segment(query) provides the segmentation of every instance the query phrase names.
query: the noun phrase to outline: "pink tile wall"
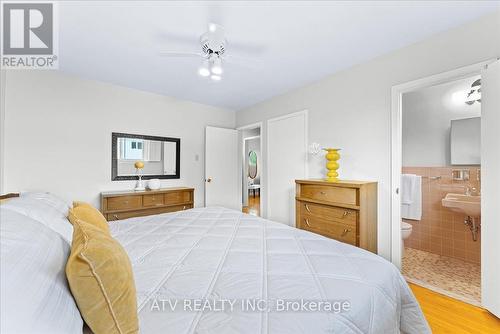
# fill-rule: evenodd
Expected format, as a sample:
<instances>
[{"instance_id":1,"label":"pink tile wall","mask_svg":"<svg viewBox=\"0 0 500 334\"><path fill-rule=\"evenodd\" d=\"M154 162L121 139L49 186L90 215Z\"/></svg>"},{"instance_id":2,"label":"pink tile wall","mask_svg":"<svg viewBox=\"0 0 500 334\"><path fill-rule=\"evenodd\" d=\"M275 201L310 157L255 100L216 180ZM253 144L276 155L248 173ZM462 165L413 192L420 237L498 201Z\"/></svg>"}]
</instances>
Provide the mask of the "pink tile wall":
<instances>
[{"instance_id":1,"label":"pink tile wall","mask_svg":"<svg viewBox=\"0 0 500 334\"><path fill-rule=\"evenodd\" d=\"M480 264L480 249L481 239L479 230L477 241L473 241L469 227L464 224L465 215L452 212L446 208L442 207L441 200L448 193L464 193L467 185L480 191L480 182L478 178L480 167L461 167L403 167L403 173L422 175L422 221L403 220L413 225L412 233L409 238L405 240L405 246L437 254L451 257ZM470 169L470 179L466 181L452 181L452 173L453 169ZM441 176L439 180L428 179L432 176Z\"/></svg>"}]
</instances>

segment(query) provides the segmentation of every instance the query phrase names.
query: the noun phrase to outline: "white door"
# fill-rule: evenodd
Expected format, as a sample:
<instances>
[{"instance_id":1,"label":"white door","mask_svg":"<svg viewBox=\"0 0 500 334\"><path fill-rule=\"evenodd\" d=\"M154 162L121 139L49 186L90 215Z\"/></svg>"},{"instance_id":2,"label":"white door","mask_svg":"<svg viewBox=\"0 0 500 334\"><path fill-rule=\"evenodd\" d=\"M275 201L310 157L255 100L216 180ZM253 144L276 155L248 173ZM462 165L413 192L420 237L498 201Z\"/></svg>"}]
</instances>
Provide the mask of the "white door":
<instances>
[{"instance_id":1,"label":"white door","mask_svg":"<svg viewBox=\"0 0 500 334\"><path fill-rule=\"evenodd\" d=\"M267 124L268 154L267 162L268 166L268 187L267 206L268 210L267 218L271 220L283 223L291 226L295 226L295 179L304 179L307 175L307 111L303 111L268 120Z\"/></svg>"},{"instance_id":2,"label":"white door","mask_svg":"<svg viewBox=\"0 0 500 334\"><path fill-rule=\"evenodd\" d=\"M238 130L213 127L206 127L205 157L205 206L220 206L241 211L241 197L239 185L241 181L241 171L238 167Z\"/></svg>"},{"instance_id":3,"label":"white door","mask_svg":"<svg viewBox=\"0 0 500 334\"><path fill-rule=\"evenodd\" d=\"M482 302L483 306L498 317L500 316L500 205L500 150L500 60L487 66L489 67L482 72L481 85L482 102L481 109L481 191L482 195L481 202L481 246L482 290Z\"/></svg>"}]
</instances>

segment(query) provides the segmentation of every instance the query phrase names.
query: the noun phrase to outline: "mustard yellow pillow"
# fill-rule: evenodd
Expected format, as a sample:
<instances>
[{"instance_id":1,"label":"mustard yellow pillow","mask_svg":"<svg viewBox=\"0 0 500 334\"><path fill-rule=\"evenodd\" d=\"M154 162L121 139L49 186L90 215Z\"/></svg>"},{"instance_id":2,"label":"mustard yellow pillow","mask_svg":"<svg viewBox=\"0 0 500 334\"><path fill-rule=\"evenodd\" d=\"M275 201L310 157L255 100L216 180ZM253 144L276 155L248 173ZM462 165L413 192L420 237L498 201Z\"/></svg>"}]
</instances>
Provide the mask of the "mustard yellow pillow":
<instances>
[{"instance_id":1,"label":"mustard yellow pillow","mask_svg":"<svg viewBox=\"0 0 500 334\"><path fill-rule=\"evenodd\" d=\"M100 211L95 208L91 205L87 203L83 202L78 202L74 201L73 204L73 208L70 209L68 213L68 218L73 225L75 221L79 219L91 224L92 224L109 233L109 226L105 218Z\"/></svg>"},{"instance_id":2,"label":"mustard yellow pillow","mask_svg":"<svg viewBox=\"0 0 500 334\"><path fill-rule=\"evenodd\" d=\"M95 334L133 334L138 333L138 322L136 292L132 269L128 256L122 246L107 233L96 226L79 219L73 222L74 230L71 251L66 267L66 273L70 288L80 311L86 323Z\"/></svg>"}]
</instances>

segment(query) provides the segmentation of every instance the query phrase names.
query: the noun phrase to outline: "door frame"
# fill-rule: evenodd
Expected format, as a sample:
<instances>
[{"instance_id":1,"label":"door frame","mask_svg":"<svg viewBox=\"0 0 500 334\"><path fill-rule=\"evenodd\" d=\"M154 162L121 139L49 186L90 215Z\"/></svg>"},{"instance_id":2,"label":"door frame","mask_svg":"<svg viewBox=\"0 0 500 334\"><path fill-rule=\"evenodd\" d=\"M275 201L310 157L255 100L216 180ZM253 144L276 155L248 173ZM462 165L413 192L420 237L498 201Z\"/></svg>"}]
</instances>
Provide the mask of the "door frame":
<instances>
[{"instance_id":1,"label":"door frame","mask_svg":"<svg viewBox=\"0 0 500 334\"><path fill-rule=\"evenodd\" d=\"M402 169L402 94L419 89L465 78L476 75L480 75L483 68L488 64L495 61L495 58L482 62L462 67L452 70L393 86L391 90L391 262L400 269L402 260L401 247L401 208L399 192Z\"/></svg>"},{"instance_id":2,"label":"door frame","mask_svg":"<svg viewBox=\"0 0 500 334\"><path fill-rule=\"evenodd\" d=\"M241 144L240 148L242 153L239 159L242 165L238 167L243 171L243 162L245 158L245 139L240 136L243 130L259 128L260 130L260 144L261 164L262 168L260 177L261 178L260 199L260 217L265 218L267 217L267 207L263 205L263 199L268 197L265 197L267 189L267 184L265 183L267 179L265 173L262 172L266 170L267 163L267 159L263 159L265 155L263 150L264 144L263 145L264 139L263 122L262 121L253 123L241 126L236 128L239 134L239 140L241 140ZM240 194L241 194L243 189L240 189ZM241 178L243 180L243 173Z\"/></svg>"},{"instance_id":3,"label":"door frame","mask_svg":"<svg viewBox=\"0 0 500 334\"><path fill-rule=\"evenodd\" d=\"M304 149L306 153L304 160L305 174L305 178L308 178L309 174L308 165L308 142L309 138L308 129L308 109L304 109L299 111L290 113L283 115L267 119L266 124L266 160L270 161L267 138L269 138L269 123L300 115L304 115L304 126L305 136ZM270 173L270 167L268 163L266 166L266 190L269 190L270 186L268 180L267 182L267 177ZM266 199L266 216L270 209L270 201Z\"/></svg>"}]
</instances>

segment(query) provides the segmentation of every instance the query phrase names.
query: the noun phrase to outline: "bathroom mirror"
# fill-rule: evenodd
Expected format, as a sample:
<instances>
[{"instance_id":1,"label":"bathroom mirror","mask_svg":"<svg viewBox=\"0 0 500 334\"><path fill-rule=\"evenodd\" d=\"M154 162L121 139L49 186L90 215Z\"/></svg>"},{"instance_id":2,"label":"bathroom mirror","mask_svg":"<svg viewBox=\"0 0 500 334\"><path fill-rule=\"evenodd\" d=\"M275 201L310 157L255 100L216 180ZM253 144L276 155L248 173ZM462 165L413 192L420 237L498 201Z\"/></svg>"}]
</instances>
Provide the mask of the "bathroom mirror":
<instances>
[{"instance_id":1,"label":"bathroom mirror","mask_svg":"<svg viewBox=\"0 0 500 334\"><path fill-rule=\"evenodd\" d=\"M254 179L256 178L257 174L257 154L255 151L251 151L249 152L248 163L248 174L249 178Z\"/></svg>"},{"instance_id":2,"label":"bathroom mirror","mask_svg":"<svg viewBox=\"0 0 500 334\"><path fill-rule=\"evenodd\" d=\"M133 180L137 179L137 171L134 165L137 161L141 161L145 164L141 171L143 179L150 179L154 178L165 179L176 179L180 178L180 138L175 138L151 136L119 133L112 133L112 180Z\"/></svg>"},{"instance_id":3,"label":"bathroom mirror","mask_svg":"<svg viewBox=\"0 0 500 334\"><path fill-rule=\"evenodd\" d=\"M472 117L474 118L459 119L451 121L450 143L451 161L451 165L479 165L481 162L480 152L481 126L481 117Z\"/></svg>"}]
</instances>

